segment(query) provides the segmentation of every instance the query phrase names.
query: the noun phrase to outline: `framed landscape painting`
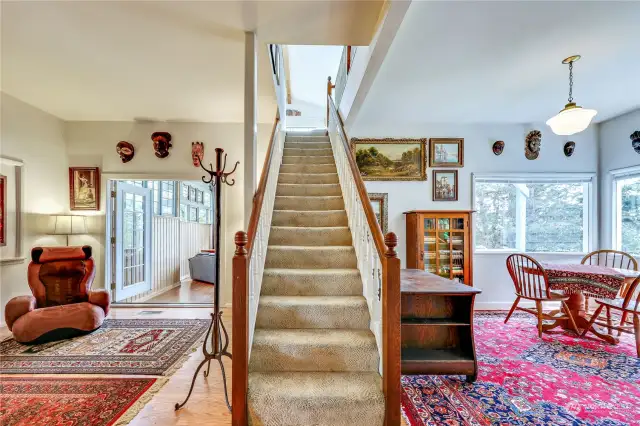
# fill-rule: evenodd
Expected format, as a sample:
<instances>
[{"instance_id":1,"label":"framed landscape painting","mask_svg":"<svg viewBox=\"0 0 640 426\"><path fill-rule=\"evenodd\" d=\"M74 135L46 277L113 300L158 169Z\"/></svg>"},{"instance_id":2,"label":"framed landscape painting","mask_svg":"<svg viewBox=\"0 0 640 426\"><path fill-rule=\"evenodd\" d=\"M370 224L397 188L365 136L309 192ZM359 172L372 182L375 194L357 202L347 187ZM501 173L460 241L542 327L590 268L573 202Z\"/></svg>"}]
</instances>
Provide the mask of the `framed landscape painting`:
<instances>
[{"instance_id":1,"label":"framed landscape painting","mask_svg":"<svg viewBox=\"0 0 640 426\"><path fill-rule=\"evenodd\" d=\"M70 210L99 210L100 184L100 179L99 168L95 167L69 167Z\"/></svg>"},{"instance_id":2,"label":"framed landscape painting","mask_svg":"<svg viewBox=\"0 0 640 426\"><path fill-rule=\"evenodd\" d=\"M433 201L458 201L458 170L433 170Z\"/></svg>"},{"instance_id":3,"label":"framed landscape painting","mask_svg":"<svg viewBox=\"0 0 640 426\"><path fill-rule=\"evenodd\" d=\"M388 232L388 193L368 193L369 198L374 211L374 213L384 235Z\"/></svg>"},{"instance_id":4,"label":"framed landscape painting","mask_svg":"<svg viewBox=\"0 0 640 426\"><path fill-rule=\"evenodd\" d=\"M432 138L429 140L430 148L430 156L429 163L430 167L463 167L464 161L464 138Z\"/></svg>"},{"instance_id":5,"label":"framed landscape painting","mask_svg":"<svg viewBox=\"0 0 640 426\"><path fill-rule=\"evenodd\" d=\"M427 180L426 171L426 139L362 139L352 138L351 147L359 170L363 180L376 181L416 181Z\"/></svg>"}]
</instances>

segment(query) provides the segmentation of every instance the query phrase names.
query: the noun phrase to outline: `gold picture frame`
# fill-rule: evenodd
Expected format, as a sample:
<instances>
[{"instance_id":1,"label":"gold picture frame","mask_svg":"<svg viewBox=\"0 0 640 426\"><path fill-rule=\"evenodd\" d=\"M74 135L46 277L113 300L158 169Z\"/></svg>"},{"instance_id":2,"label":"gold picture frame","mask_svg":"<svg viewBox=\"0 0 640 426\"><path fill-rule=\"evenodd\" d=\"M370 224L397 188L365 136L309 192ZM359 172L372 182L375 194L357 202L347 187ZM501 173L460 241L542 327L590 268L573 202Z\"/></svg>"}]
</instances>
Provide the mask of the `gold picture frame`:
<instances>
[{"instance_id":1,"label":"gold picture frame","mask_svg":"<svg viewBox=\"0 0 640 426\"><path fill-rule=\"evenodd\" d=\"M464 167L464 138L429 138L429 167ZM452 151L451 147L455 147Z\"/></svg>"},{"instance_id":2,"label":"gold picture frame","mask_svg":"<svg viewBox=\"0 0 640 426\"><path fill-rule=\"evenodd\" d=\"M381 139L363 138L351 138L351 150L363 180L368 181L427 181L426 164L426 138L412 139L405 138L399 139L385 138Z\"/></svg>"},{"instance_id":3,"label":"gold picture frame","mask_svg":"<svg viewBox=\"0 0 640 426\"><path fill-rule=\"evenodd\" d=\"M388 232L388 193L368 193L368 196L379 224L384 235Z\"/></svg>"}]
</instances>

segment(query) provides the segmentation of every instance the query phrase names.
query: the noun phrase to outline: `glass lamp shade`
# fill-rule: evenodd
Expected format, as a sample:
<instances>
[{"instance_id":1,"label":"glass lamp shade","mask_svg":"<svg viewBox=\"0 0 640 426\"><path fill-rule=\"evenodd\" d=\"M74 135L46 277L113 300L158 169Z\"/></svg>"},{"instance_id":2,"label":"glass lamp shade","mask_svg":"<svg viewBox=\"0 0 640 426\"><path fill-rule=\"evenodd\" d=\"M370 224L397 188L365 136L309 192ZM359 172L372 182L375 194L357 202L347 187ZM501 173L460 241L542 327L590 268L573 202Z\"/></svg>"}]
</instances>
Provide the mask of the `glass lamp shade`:
<instances>
[{"instance_id":1,"label":"glass lamp shade","mask_svg":"<svg viewBox=\"0 0 640 426\"><path fill-rule=\"evenodd\" d=\"M587 128L597 113L597 111L592 109L585 109L572 103L568 103L565 108L556 115L548 120L547 120L546 124L551 127L552 131L556 134L566 136L575 134L581 132Z\"/></svg>"}]
</instances>

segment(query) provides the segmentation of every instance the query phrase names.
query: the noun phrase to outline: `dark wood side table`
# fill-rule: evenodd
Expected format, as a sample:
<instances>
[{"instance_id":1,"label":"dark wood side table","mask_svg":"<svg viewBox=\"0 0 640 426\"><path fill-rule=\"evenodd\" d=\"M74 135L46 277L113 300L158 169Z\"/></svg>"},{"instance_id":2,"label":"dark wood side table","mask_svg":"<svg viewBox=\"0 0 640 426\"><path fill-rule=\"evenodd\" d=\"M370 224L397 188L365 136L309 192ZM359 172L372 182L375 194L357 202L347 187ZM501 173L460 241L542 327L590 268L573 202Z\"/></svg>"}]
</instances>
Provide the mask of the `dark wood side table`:
<instances>
[{"instance_id":1,"label":"dark wood side table","mask_svg":"<svg viewBox=\"0 0 640 426\"><path fill-rule=\"evenodd\" d=\"M467 375L467 382L474 382L477 377L477 364L474 340L473 323L474 299L481 291L475 288L417 269L401 270L401 333L402 355L402 374L412 375L416 374L437 375Z\"/></svg>"}]
</instances>

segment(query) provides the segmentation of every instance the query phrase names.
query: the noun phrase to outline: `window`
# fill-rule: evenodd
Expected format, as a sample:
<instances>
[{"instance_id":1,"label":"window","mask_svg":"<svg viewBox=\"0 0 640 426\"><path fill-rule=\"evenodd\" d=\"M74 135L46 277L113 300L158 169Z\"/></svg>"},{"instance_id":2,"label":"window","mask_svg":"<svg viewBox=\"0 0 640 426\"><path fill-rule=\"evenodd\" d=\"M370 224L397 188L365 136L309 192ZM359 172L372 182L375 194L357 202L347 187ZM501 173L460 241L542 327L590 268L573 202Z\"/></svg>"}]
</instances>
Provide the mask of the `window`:
<instances>
[{"instance_id":1,"label":"window","mask_svg":"<svg viewBox=\"0 0 640 426\"><path fill-rule=\"evenodd\" d=\"M181 184L182 188L182 197L184 200L188 200L189 198L189 186L183 183Z\"/></svg>"},{"instance_id":2,"label":"window","mask_svg":"<svg viewBox=\"0 0 640 426\"><path fill-rule=\"evenodd\" d=\"M629 253L635 256L640 256L640 168L632 168L614 173L614 192L615 196L614 201L615 218L614 223L614 236L616 249Z\"/></svg>"},{"instance_id":3,"label":"window","mask_svg":"<svg viewBox=\"0 0 640 426\"><path fill-rule=\"evenodd\" d=\"M212 222L213 199L212 190L210 186L199 183L193 182L190 184L182 183L180 206L180 217L184 220L206 224L211 224Z\"/></svg>"},{"instance_id":4,"label":"window","mask_svg":"<svg viewBox=\"0 0 640 426\"><path fill-rule=\"evenodd\" d=\"M204 208L199 208L198 211L198 222L204 224L208 223L208 209Z\"/></svg>"},{"instance_id":5,"label":"window","mask_svg":"<svg viewBox=\"0 0 640 426\"><path fill-rule=\"evenodd\" d=\"M193 222L197 221L197 208L192 206L190 207L189 208L189 221L193 221Z\"/></svg>"},{"instance_id":6,"label":"window","mask_svg":"<svg viewBox=\"0 0 640 426\"><path fill-rule=\"evenodd\" d=\"M530 175L502 175L490 176L474 175L473 190L475 210L475 246L477 250L515 250L527 252L589 252L592 221L591 203L593 175L583 175L565 176L561 174L547 175Z\"/></svg>"}]
</instances>

